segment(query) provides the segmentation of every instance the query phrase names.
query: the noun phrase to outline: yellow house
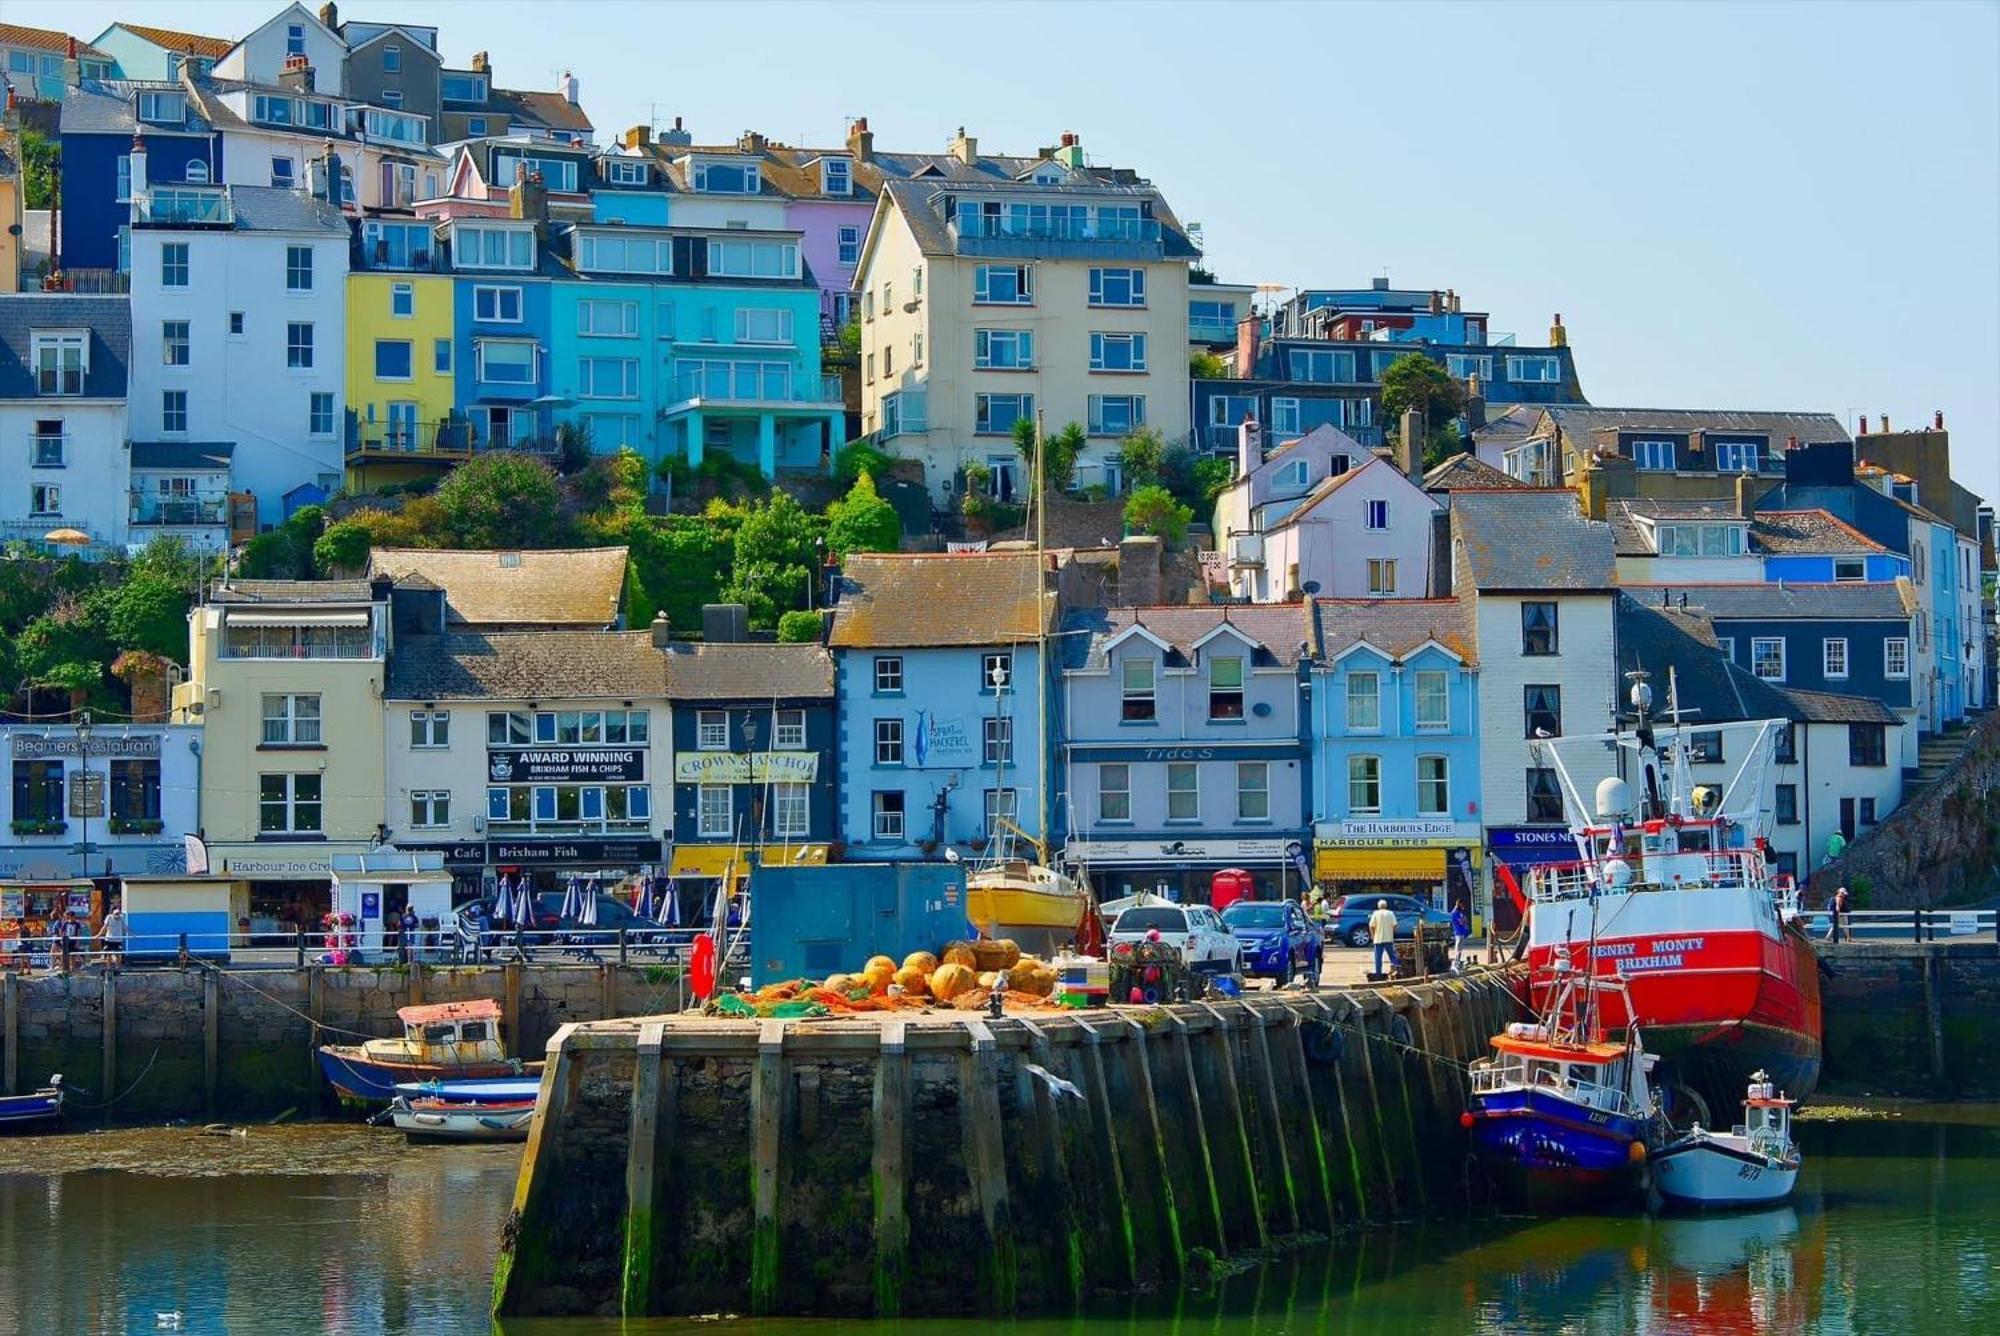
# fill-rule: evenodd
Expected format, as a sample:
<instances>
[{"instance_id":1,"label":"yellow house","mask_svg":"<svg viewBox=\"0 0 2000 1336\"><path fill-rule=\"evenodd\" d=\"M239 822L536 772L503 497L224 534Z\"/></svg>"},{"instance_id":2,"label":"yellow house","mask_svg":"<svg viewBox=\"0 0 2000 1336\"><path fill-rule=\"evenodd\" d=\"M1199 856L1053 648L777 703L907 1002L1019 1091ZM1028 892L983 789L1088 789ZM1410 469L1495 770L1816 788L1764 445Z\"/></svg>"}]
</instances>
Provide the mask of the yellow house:
<instances>
[{"instance_id":1,"label":"yellow house","mask_svg":"<svg viewBox=\"0 0 2000 1336\"><path fill-rule=\"evenodd\" d=\"M365 852L380 843L384 779L384 728L381 701L389 636L389 581L244 581L220 585L190 615L190 679L174 688L173 721L203 724L198 825L208 848L211 873L247 884L254 931L276 931L303 916L315 922L327 907L332 855Z\"/></svg>"},{"instance_id":2,"label":"yellow house","mask_svg":"<svg viewBox=\"0 0 2000 1336\"><path fill-rule=\"evenodd\" d=\"M1089 435L1075 483L1122 492L1119 443L1138 427L1152 427L1174 443L1189 433L1189 265L1200 253L1157 190L1129 170L1089 166L1073 134L1035 159L983 156L961 129L948 154L916 177L884 184L853 283L862 320L862 425L894 453L924 458L933 496L948 503L964 468L983 465L998 499L1018 500L1028 484L1012 435L1015 421L1041 416L1050 435L1075 422Z\"/></svg>"},{"instance_id":3,"label":"yellow house","mask_svg":"<svg viewBox=\"0 0 2000 1336\"><path fill-rule=\"evenodd\" d=\"M463 424L452 421L455 378L453 280L445 275L388 269L352 272L348 277L347 348L349 422L346 445L348 486L358 491L421 477L447 468L469 455L468 439Z\"/></svg>"},{"instance_id":4,"label":"yellow house","mask_svg":"<svg viewBox=\"0 0 2000 1336\"><path fill-rule=\"evenodd\" d=\"M20 291L21 245L24 203L24 184L16 113L10 107L4 128L0 128L0 294L11 294Z\"/></svg>"}]
</instances>

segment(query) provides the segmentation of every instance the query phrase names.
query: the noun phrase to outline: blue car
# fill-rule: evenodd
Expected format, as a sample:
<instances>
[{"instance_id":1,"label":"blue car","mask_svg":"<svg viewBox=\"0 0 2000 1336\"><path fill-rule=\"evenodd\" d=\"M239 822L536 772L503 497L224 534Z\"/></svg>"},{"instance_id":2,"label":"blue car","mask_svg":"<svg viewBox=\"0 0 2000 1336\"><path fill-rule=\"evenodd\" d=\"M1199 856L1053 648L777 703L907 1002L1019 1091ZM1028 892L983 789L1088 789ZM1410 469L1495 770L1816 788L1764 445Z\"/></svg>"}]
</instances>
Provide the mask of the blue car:
<instances>
[{"instance_id":1,"label":"blue car","mask_svg":"<svg viewBox=\"0 0 2000 1336\"><path fill-rule=\"evenodd\" d=\"M1301 975L1314 986L1318 985L1325 942L1323 930L1306 915L1295 900L1269 901L1239 900L1224 911L1221 920L1233 933L1242 947L1242 974L1255 977L1271 977L1282 985Z\"/></svg>"},{"instance_id":2,"label":"blue car","mask_svg":"<svg viewBox=\"0 0 2000 1336\"><path fill-rule=\"evenodd\" d=\"M1413 940L1418 921L1428 924L1450 924L1452 915L1406 895L1361 893L1337 897L1329 906L1330 923L1329 930L1334 939L1355 948L1371 946L1371 935L1368 922L1379 901L1385 901L1397 917L1397 940L1402 941Z\"/></svg>"}]
</instances>

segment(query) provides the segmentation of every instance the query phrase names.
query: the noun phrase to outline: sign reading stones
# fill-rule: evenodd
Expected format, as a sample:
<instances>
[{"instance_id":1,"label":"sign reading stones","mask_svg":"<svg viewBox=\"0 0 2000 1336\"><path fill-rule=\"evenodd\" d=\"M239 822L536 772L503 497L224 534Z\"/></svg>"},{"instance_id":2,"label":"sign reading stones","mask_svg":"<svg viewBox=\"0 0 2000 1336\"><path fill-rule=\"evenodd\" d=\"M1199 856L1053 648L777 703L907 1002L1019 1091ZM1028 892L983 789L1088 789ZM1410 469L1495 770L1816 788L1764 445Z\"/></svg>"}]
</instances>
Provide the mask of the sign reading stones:
<instances>
[{"instance_id":1,"label":"sign reading stones","mask_svg":"<svg viewBox=\"0 0 2000 1336\"><path fill-rule=\"evenodd\" d=\"M645 750L638 748L553 748L549 749L488 749L488 778L495 783L636 781L645 779Z\"/></svg>"}]
</instances>

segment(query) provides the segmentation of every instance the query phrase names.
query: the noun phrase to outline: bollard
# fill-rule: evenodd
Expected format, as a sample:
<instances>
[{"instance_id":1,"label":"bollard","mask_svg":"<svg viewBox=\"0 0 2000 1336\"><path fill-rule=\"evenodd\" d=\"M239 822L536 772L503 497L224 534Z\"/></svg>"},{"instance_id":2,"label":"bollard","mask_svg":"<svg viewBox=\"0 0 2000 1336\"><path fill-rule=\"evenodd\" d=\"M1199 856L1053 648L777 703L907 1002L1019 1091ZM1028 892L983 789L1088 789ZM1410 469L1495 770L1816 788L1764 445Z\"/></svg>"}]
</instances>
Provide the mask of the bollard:
<instances>
[{"instance_id":1,"label":"bollard","mask_svg":"<svg viewBox=\"0 0 2000 1336\"><path fill-rule=\"evenodd\" d=\"M304 969L306 962L306 953L305 936L302 928L294 927L296 967L300 969Z\"/></svg>"},{"instance_id":2,"label":"bollard","mask_svg":"<svg viewBox=\"0 0 2000 1336\"><path fill-rule=\"evenodd\" d=\"M627 938L627 928L621 925L617 931L617 962L622 966L628 963Z\"/></svg>"},{"instance_id":3,"label":"bollard","mask_svg":"<svg viewBox=\"0 0 2000 1336\"><path fill-rule=\"evenodd\" d=\"M185 931L179 934L178 955L178 963L181 968L187 968L190 959L188 943L188 935Z\"/></svg>"}]
</instances>

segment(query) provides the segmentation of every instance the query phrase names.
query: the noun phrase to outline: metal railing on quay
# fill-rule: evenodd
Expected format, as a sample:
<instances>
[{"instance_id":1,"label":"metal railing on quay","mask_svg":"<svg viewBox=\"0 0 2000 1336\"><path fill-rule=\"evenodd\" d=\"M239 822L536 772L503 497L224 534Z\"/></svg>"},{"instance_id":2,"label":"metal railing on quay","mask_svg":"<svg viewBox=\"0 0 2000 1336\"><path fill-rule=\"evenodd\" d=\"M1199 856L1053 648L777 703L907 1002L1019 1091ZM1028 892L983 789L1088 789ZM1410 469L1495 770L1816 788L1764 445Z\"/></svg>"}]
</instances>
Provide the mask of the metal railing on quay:
<instances>
[{"instance_id":1,"label":"metal railing on quay","mask_svg":"<svg viewBox=\"0 0 2000 1336\"><path fill-rule=\"evenodd\" d=\"M1843 915L1837 939L1832 936L1831 912L1824 907L1799 914L1799 925L1811 935L1822 939L1858 942L1892 942L1919 943L1962 941L1993 937L2000 928L2000 911L1993 908L1852 910Z\"/></svg>"},{"instance_id":2,"label":"metal railing on quay","mask_svg":"<svg viewBox=\"0 0 2000 1336\"><path fill-rule=\"evenodd\" d=\"M0 969L75 973L86 970L184 967L198 963L254 969L478 965L518 961L551 965L608 963L686 967L698 937L709 934L710 928L639 923L612 928L567 924L536 928L492 927L467 932L450 925L419 929L407 944L400 933L385 933L379 942L365 942L351 930L275 933L189 931L169 934L128 933L123 938L39 936L0 937ZM747 968L749 939L740 927L730 927L728 969Z\"/></svg>"}]
</instances>

